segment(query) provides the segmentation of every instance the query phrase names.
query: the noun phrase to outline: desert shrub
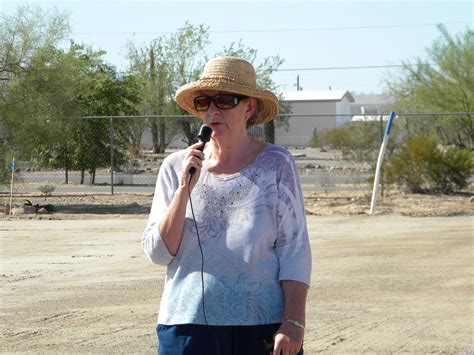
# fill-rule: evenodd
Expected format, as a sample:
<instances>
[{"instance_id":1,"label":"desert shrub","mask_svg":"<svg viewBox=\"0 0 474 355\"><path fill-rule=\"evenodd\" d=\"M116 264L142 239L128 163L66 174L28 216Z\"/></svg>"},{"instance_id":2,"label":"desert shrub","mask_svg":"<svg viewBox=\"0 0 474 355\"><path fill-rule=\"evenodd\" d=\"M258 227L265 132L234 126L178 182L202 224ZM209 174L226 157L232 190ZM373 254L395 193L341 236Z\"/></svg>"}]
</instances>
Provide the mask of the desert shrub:
<instances>
[{"instance_id":1,"label":"desert shrub","mask_svg":"<svg viewBox=\"0 0 474 355\"><path fill-rule=\"evenodd\" d=\"M438 150L437 156L433 157L434 158L428 172L429 177L433 184L433 188L438 191L445 192L449 192L466 188L468 186L470 177L473 169L473 157L471 151L454 147L450 147L445 152Z\"/></svg>"},{"instance_id":2,"label":"desert shrub","mask_svg":"<svg viewBox=\"0 0 474 355\"><path fill-rule=\"evenodd\" d=\"M9 185L11 182L11 175L12 173L10 165L13 157L18 156L18 153L16 153L9 147L5 143L0 142L0 186L5 185ZM15 174L15 181L19 180L20 174L20 170L16 167Z\"/></svg>"},{"instance_id":3,"label":"desert shrub","mask_svg":"<svg viewBox=\"0 0 474 355\"><path fill-rule=\"evenodd\" d=\"M55 186L56 187L54 183L51 183L47 181L43 181L38 187L38 190L43 194L47 196L51 195L51 193L55 190Z\"/></svg>"},{"instance_id":4,"label":"desert shrub","mask_svg":"<svg viewBox=\"0 0 474 355\"><path fill-rule=\"evenodd\" d=\"M11 157L9 150L5 145L1 144L0 145L0 186L8 184L9 180L10 161Z\"/></svg>"},{"instance_id":5,"label":"desert shrub","mask_svg":"<svg viewBox=\"0 0 474 355\"><path fill-rule=\"evenodd\" d=\"M342 126L315 133L308 144L312 148L323 148L339 150L343 153L343 158L355 162L364 162L374 166L380 145L380 127L378 122L353 122Z\"/></svg>"},{"instance_id":6,"label":"desert shrub","mask_svg":"<svg viewBox=\"0 0 474 355\"><path fill-rule=\"evenodd\" d=\"M399 149L389 156L386 172L389 180L394 181L400 186L406 188L411 192L418 193L432 190L446 193L467 187L472 171L472 154L468 150L452 147L445 151L440 148L438 140L433 136L427 136L419 135L407 139L403 141Z\"/></svg>"}]
</instances>

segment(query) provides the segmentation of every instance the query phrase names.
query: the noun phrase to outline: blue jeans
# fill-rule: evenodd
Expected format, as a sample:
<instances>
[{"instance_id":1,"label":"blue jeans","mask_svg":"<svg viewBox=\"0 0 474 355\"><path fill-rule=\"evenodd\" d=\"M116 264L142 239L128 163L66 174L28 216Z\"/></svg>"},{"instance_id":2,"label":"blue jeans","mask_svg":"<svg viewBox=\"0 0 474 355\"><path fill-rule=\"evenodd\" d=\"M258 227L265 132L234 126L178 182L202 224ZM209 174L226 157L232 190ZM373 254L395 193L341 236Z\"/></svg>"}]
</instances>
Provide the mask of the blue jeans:
<instances>
[{"instance_id":1,"label":"blue jeans","mask_svg":"<svg viewBox=\"0 0 474 355\"><path fill-rule=\"evenodd\" d=\"M211 326L190 324L174 325L171 326L159 324L156 329L158 338L158 355L165 355L260 355L268 354L272 348L267 345L273 342L273 336L281 324L274 324L250 326ZM303 355L303 349L297 354Z\"/></svg>"}]
</instances>

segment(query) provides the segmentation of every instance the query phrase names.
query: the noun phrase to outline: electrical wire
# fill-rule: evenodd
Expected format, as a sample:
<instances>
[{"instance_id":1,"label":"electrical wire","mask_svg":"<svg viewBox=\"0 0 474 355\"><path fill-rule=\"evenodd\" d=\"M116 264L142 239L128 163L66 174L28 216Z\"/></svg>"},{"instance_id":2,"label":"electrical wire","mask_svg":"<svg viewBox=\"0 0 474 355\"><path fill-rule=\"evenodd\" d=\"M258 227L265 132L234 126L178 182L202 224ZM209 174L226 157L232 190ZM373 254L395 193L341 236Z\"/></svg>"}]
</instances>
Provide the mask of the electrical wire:
<instances>
[{"instance_id":1,"label":"electrical wire","mask_svg":"<svg viewBox=\"0 0 474 355\"><path fill-rule=\"evenodd\" d=\"M202 308L204 321L216 343L217 354L219 355L220 353L218 341L211 326L209 324L207 320L206 312L205 307L205 298L204 275L204 256L201 241L197 224L194 212L191 195L190 183L193 175L190 175L188 187L188 197L194 224L197 236L199 249L200 249L201 259L201 280L202 302Z\"/></svg>"},{"instance_id":2,"label":"electrical wire","mask_svg":"<svg viewBox=\"0 0 474 355\"><path fill-rule=\"evenodd\" d=\"M285 32L289 33L294 32L306 32L329 31L337 31L368 30L389 29L419 27L430 27L440 24L438 23L420 23L416 24L410 24L380 25L346 26L330 27L302 28L287 28L265 29L256 29L218 30L213 30L209 31L210 34L255 33L264 33ZM171 31L153 31L141 32L137 31L127 32L111 31L113 32L73 32L72 35L149 35L162 35L175 33ZM454 21L450 22L441 22L445 25L449 25L472 24L468 21Z\"/></svg>"},{"instance_id":3,"label":"electrical wire","mask_svg":"<svg viewBox=\"0 0 474 355\"><path fill-rule=\"evenodd\" d=\"M190 204L193 219L196 232L198 241L198 245L200 250L201 258L201 279L202 301L202 308L204 320L206 325L209 326L206 315L205 306L205 298L204 277L204 256L199 233L195 216L191 197L190 184L188 184L188 196ZM191 174L189 181L191 181L192 177L192 175Z\"/></svg>"}]
</instances>

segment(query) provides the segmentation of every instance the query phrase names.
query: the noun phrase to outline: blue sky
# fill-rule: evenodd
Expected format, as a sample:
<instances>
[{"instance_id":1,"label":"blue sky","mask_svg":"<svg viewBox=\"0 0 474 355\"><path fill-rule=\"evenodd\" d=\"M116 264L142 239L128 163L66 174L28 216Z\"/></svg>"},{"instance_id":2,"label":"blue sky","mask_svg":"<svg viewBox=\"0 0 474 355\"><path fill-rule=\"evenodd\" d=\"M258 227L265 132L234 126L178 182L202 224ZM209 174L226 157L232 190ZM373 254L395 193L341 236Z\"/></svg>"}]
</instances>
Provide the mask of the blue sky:
<instances>
[{"instance_id":1,"label":"blue sky","mask_svg":"<svg viewBox=\"0 0 474 355\"><path fill-rule=\"evenodd\" d=\"M18 5L30 5L48 9L55 8L69 15L72 31L71 37L77 42L87 44L106 51L105 60L121 69L126 67L125 43L131 39L141 46L162 35L174 32L188 21L192 24L209 26L211 44L206 52L212 56L226 46L241 39L244 45L258 50L257 62L278 53L285 61L281 69L325 68L398 65L403 61L410 61L417 57L426 58L426 50L439 35L436 24L443 23L452 35L463 32L474 25L474 1L285 1L172 1L109 1L103 0L87 1L46 1L0 0L0 11L12 15ZM389 79L396 69L378 68L367 69L323 70L302 70L277 72L273 78L282 90L296 90L296 79L298 74L302 90L349 90L355 93L378 93L383 91L383 81Z\"/></svg>"}]
</instances>

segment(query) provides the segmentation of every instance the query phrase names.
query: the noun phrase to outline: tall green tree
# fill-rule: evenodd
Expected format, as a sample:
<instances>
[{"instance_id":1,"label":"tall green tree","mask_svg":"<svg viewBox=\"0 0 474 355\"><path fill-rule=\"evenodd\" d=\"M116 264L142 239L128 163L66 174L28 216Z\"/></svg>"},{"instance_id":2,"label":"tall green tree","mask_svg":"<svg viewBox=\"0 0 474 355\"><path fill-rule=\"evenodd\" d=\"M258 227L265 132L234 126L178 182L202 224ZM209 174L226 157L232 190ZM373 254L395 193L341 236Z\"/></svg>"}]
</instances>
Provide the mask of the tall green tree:
<instances>
[{"instance_id":1,"label":"tall green tree","mask_svg":"<svg viewBox=\"0 0 474 355\"><path fill-rule=\"evenodd\" d=\"M21 74L10 78L4 88L5 99L2 103L2 121L6 134L7 143L21 153L22 157L42 166L46 165L55 147L59 149L65 149L72 124L63 118L79 115L80 111L74 101L78 89L77 74L77 59L70 53L49 46L37 50L27 66L23 69Z\"/></svg>"},{"instance_id":2,"label":"tall green tree","mask_svg":"<svg viewBox=\"0 0 474 355\"><path fill-rule=\"evenodd\" d=\"M129 71L140 78L142 89L141 113L145 115L184 115L188 113L178 107L174 100L174 92L183 84L196 79L200 73L204 60L204 49L209 42L207 28L201 25L196 27L187 22L172 35L165 35L153 40L146 46L138 47L133 43L128 43L128 56L130 63ZM155 153L164 152L165 148L177 134L182 133L185 138L186 143L190 144L195 138L196 128L198 120L186 119L155 119L151 118L149 122L152 135L153 150Z\"/></svg>"},{"instance_id":3,"label":"tall green tree","mask_svg":"<svg viewBox=\"0 0 474 355\"><path fill-rule=\"evenodd\" d=\"M21 153L22 158L29 160L41 167L64 168L66 183L70 169L80 169L83 175L86 170L91 172L93 182L96 168L110 165L109 143L109 123L104 120L94 125L83 120L70 118L84 116L136 114L135 106L139 96L138 85L132 77L120 75L112 66L105 64L102 58L104 52L95 52L87 47L71 43L68 50L59 49L59 44L52 41L38 42L31 46L32 50L28 51L14 47L30 44L33 40L19 42L7 49L9 58L13 58L13 53L27 53L15 56L22 59L15 65L10 63L11 59L5 60L8 65L2 87L1 108L2 127L5 131L5 144ZM124 160L125 144L120 138L126 134L128 122L123 121L116 124L116 161ZM27 13L21 12L21 16L32 16L36 21L22 18L23 22L37 24L37 13ZM33 26L21 28L17 26L14 31L37 31ZM21 35L26 38L38 38L36 33ZM44 18L43 22L48 23L49 19ZM17 24L22 22L10 20ZM44 26L38 26L40 31Z\"/></svg>"},{"instance_id":4,"label":"tall green tree","mask_svg":"<svg viewBox=\"0 0 474 355\"><path fill-rule=\"evenodd\" d=\"M169 56L170 54L173 82L173 94L180 87L185 84L198 79L204 66L206 59L205 49L208 44L210 44L209 37L208 27L203 25L195 26L187 22L176 33L171 35L168 40ZM186 144L190 145L196 141L196 137L200 121L199 119L191 119L181 118L179 122L181 130L184 135ZM184 115L188 113L176 105L174 105L176 114Z\"/></svg>"},{"instance_id":5,"label":"tall green tree","mask_svg":"<svg viewBox=\"0 0 474 355\"><path fill-rule=\"evenodd\" d=\"M8 81L14 77L23 74L37 53L45 48L53 48L58 46L67 36L70 32L70 27L68 17L64 14L56 11L52 12L45 11L40 8L33 8L25 6L19 6L14 15L7 15L1 11L0 16L0 80L4 81Z\"/></svg>"},{"instance_id":6,"label":"tall green tree","mask_svg":"<svg viewBox=\"0 0 474 355\"><path fill-rule=\"evenodd\" d=\"M163 36L150 42L150 44L142 47L138 47L132 42L127 43L130 64L128 72L137 77L140 81L142 98L139 109L141 114L149 116L162 115L166 114L171 101L172 81L167 52L166 43ZM146 126L143 121L137 121L134 125L134 134L131 141L138 154L141 142L141 137L145 129L149 126L152 136L152 148L154 153L163 153L169 141L174 135L167 126L168 120L164 118L150 118Z\"/></svg>"},{"instance_id":7,"label":"tall green tree","mask_svg":"<svg viewBox=\"0 0 474 355\"><path fill-rule=\"evenodd\" d=\"M463 32L455 36L450 35L443 25L438 25L440 36L427 51L426 59L417 58L415 66L405 64L401 74L394 81L393 76L386 82L390 93L395 98L394 109L401 115L405 112L467 112L461 115L431 118L429 122L417 122L410 119L409 125L412 133L427 133L428 127L434 129L445 144L453 144L472 147L474 136L474 117L472 113L474 109L474 31L468 28Z\"/></svg>"},{"instance_id":8,"label":"tall green tree","mask_svg":"<svg viewBox=\"0 0 474 355\"><path fill-rule=\"evenodd\" d=\"M39 95L34 101L32 98L34 90L26 84L22 84L32 73L36 73L36 83L43 83L50 86L54 84L47 80L48 74L57 69L57 63L60 59L56 50L57 46L65 40L70 30L68 19L65 15L56 11L48 12L38 8L19 6L14 15L8 15L2 12L0 14L0 126L2 133L0 140L0 152L15 152L17 157L21 146L34 147L38 140L47 140L52 134L52 129L43 129L46 124L37 118L41 114L53 108L53 101L59 102L64 95L54 96ZM1 153L0 160L9 161L5 156ZM29 129L24 123L31 120ZM56 92L62 94L64 90L56 90Z\"/></svg>"},{"instance_id":9,"label":"tall green tree","mask_svg":"<svg viewBox=\"0 0 474 355\"><path fill-rule=\"evenodd\" d=\"M80 52L79 56L82 62L82 76L79 74L80 90L75 101L80 110L82 116L100 116L100 118L89 118L77 119L74 125L72 140L74 147L73 159L75 168L81 171L81 183L84 183L84 172L89 171L91 178L90 183L94 184L97 167L110 167L111 134L113 134L113 144L114 166L125 163L127 155L127 147L129 132L129 122L124 119L116 119L111 122L103 117L137 115L137 106L140 100L140 89L138 81L133 75L120 75L114 67L104 62L102 58L102 52L93 52L79 45Z\"/></svg>"}]
</instances>

